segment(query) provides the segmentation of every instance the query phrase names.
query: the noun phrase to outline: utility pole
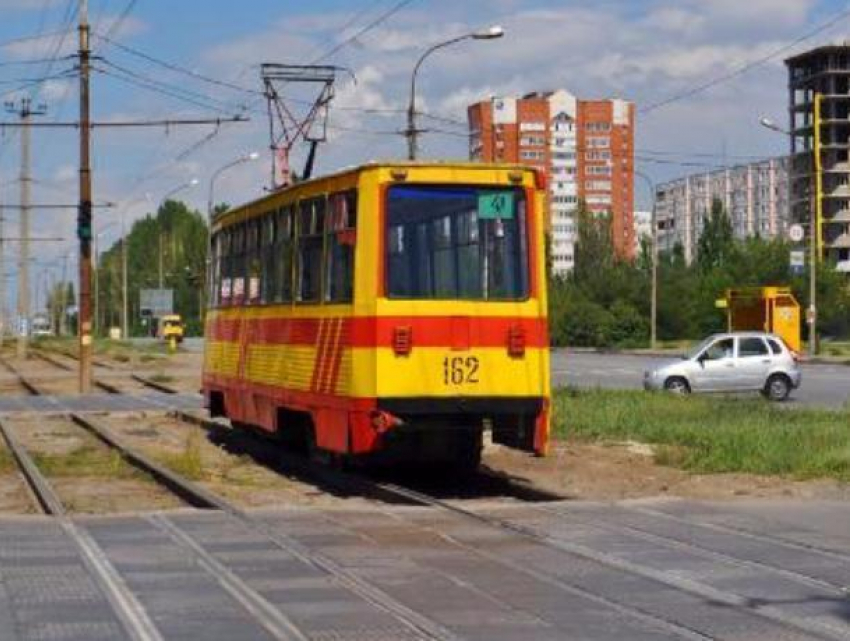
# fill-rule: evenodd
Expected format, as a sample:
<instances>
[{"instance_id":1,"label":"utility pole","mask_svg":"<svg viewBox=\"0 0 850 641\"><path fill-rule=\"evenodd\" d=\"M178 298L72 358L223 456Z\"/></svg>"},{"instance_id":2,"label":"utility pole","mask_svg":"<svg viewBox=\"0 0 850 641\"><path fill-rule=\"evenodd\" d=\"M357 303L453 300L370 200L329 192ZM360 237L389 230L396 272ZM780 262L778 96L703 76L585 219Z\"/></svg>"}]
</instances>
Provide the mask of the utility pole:
<instances>
[{"instance_id":1,"label":"utility pole","mask_svg":"<svg viewBox=\"0 0 850 641\"><path fill-rule=\"evenodd\" d=\"M68 301L67 297L68 287L68 264L69 254L65 254L63 258L62 285L60 300L61 310L60 316L59 335L64 337L67 333L67 315Z\"/></svg>"},{"instance_id":2,"label":"utility pole","mask_svg":"<svg viewBox=\"0 0 850 641\"><path fill-rule=\"evenodd\" d=\"M122 339L126 341L129 337L128 294L127 261L127 236L125 224L125 213L122 209L121 218L121 223L122 245L121 249L122 271Z\"/></svg>"},{"instance_id":3,"label":"utility pole","mask_svg":"<svg viewBox=\"0 0 850 641\"><path fill-rule=\"evenodd\" d=\"M807 321L809 325L809 355L814 358L817 354L817 270L822 254L822 228L823 182L822 159L821 117L822 93L816 92L814 96L814 118L813 147L814 157L813 167L815 176L815 201L814 206L811 210L810 223L810 231L809 308L807 312Z\"/></svg>"},{"instance_id":4,"label":"utility pole","mask_svg":"<svg viewBox=\"0 0 850 641\"><path fill-rule=\"evenodd\" d=\"M78 215L78 235L80 243L78 328L79 338L79 393L84 394L90 392L92 375L92 320L91 281L92 261L91 249L92 231L92 181L90 161L90 139L91 127L90 104L90 28L88 22L88 0L79 0L79 40L80 112L79 126L80 136L80 199Z\"/></svg>"},{"instance_id":5,"label":"utility pole","mask_svg":"<svg viewBox=\"0 0 850 641\"><path fill-rule=\"evenodd\" d=\"M21 151L20 182L20 241L18 269L17 315L18 319L17 336L17 358L22 359L27 358L30 315L29 251L31 191L31 129L30 124L32 116L46 113L46 107L32 108L31 98L21 98L19 104L7 103L7 112L16 114L21 119Z\"/></svg>"},{"instance_id":6,"label":"utility pole","mask_svg":"<svg viewBox=\"0 0 850 641\"><path fill-rule=\"evenodd\" d=\"M164 252L163 244L163 232L160 230L158 238L159 242L158 263L158 287L160 290L164 288L163 250Z\"/></svg>"}]
</instances>

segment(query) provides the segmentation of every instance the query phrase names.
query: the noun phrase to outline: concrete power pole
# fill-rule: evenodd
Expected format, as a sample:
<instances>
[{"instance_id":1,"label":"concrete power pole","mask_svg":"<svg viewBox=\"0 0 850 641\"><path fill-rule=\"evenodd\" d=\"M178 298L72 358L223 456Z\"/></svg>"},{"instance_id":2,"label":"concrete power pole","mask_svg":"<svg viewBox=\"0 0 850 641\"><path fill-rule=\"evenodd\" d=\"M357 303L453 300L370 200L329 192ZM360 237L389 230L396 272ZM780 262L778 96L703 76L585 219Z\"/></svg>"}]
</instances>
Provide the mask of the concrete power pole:
<instances>
[{"instance_id":1,"label":"concrete power pole","mask_svg":"<svg viewBox=\"0 0 850 641\"><path fill-rule=\"evenodd\" d=\"M92 187L90 157L90 137L91 129L90 106L90 29L88 21L88 0L79 0L79 30L80 118L79 126L80 136L80 199L78 215L78 235L80 244L79 285L79 393L84 394L90 392L92 375L92 308L91 291L92 261L91 249L92 233Z\"/></svg>"},{"instance_id":2,"label":"concrete power pole","mask_svg":"<svg viewBox=\"0 0 850 641\"><path fill-rule=\"evenodd\" d=\"M30 229L31 180L31 131L30 124L32 116L46 114L46 108L42 106L33 109L30 98L22 98L18 105L7 103L7 111L20 117L22 125L21 130L20 204L20 239L18 269L17 313L18 324L17 328L17 357L23 359L27 357L30 316L29 249Z\"/></svg>"}]
</instances>

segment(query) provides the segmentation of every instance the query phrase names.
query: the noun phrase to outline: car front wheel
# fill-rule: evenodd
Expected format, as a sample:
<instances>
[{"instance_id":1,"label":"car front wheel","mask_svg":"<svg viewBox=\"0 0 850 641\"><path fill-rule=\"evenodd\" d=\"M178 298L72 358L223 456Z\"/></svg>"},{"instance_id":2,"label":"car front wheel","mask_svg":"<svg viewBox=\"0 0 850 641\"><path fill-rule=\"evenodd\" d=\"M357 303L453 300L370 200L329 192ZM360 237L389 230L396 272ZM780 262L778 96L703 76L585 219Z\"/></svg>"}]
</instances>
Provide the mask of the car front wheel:
<instances>
[{"instance_id":1,"label":"car front wheel","mask_svg":"<svg viewBox=\"0 0 850 641\"><path fill-rule=\"evenodd\" d=\"M690 388L686 380L681 377L671 377L665 381L664 389L675 394L686 394L691 392Z\"/></svg>"},{"instance_id":2,"label":"car front wheel","mask_svg":"<svg viewBox=\"0 0 850 641\"><path fill-rule=\"evenodd\" d=\"M773 375L768 380L765 386L763 393L769 400L779 402L786 400L790 393L791 389L791 384L787 377L783 375Z\"/></svg>"}]
</instances>

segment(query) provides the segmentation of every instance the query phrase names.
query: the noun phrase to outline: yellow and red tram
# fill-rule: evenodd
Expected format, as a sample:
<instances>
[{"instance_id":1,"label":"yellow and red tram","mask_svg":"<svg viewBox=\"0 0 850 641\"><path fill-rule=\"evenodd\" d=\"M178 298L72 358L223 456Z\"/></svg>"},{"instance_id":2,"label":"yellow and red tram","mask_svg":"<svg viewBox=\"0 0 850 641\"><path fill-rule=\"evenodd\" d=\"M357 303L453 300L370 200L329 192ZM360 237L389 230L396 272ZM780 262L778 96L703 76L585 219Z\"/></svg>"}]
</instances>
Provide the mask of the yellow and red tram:
<instances>
[{"instance_id":1,"label":"yellow and red tram","mask_svg":"<svg viewBox=\"0 0 850 641\"><path fill-rule=\"evenodd\" d=\"M474 464L480 454L482 430L489 427L495 442L542 454L548 449L550 397L544 225L545 186L541 174L521 166L460 163L374 163L295 185L217 216L212 227L203 385L206 404L212 414L257 427L310 446L317 452L357 456L389 451L418 460Z\"/></svg>"}]
</instances>

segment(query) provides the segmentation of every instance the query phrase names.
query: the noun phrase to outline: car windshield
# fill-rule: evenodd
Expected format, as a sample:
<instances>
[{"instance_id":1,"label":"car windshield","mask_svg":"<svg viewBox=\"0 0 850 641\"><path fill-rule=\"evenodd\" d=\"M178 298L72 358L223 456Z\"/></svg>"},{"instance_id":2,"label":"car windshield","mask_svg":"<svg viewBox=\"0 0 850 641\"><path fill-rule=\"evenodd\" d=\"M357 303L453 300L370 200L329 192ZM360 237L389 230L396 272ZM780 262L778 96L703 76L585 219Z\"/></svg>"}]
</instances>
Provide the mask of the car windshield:
<instances>
[{"instance_id":1,"label":"car windshield","mask_svg":"<svg viewBox=\"0 0 850 641\"><path fill-rule=\"evenodd\" d=\"M705 339L683 355L683 359L689 360L695 358L712 342L716 340L716 336L710 336Z\"/></svg>"}]
</instances>

